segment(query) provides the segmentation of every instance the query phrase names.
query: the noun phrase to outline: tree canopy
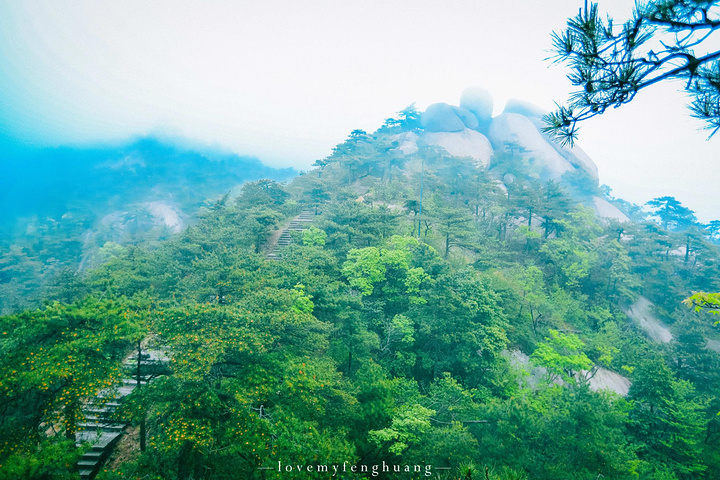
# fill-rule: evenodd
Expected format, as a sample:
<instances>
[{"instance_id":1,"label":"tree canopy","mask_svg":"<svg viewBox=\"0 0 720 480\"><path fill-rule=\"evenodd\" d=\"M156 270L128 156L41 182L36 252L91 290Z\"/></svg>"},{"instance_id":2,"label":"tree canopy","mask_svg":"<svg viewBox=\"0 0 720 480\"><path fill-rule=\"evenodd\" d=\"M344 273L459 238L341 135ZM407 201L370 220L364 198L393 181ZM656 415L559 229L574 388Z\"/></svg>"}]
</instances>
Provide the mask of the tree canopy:
<instances>
[{"instance_id":1,"label":"tree canopy","mask_svg":"<svg viewBox=\"0 0 720 480\"><path fill-rule=\"evenodd\" d=\"M593 3L568 20L566 30L553 33L553 48L555 62L570 66L569 80L577 89L559 109L545 117L547 127L543 130L564 144L573 144L577 136L579 122L603 113L610 107L618 107L633 100L639 91L664 81L679 80L684 81L684 89L691 97L690 109L693 116L702 120L713 136L720 128L720 52L717 41L720 28L720 2L713 0L653 0L637 4L631 18L620 24L609 17L602 19L597 3Z\"/></svg>"}]
</instances>

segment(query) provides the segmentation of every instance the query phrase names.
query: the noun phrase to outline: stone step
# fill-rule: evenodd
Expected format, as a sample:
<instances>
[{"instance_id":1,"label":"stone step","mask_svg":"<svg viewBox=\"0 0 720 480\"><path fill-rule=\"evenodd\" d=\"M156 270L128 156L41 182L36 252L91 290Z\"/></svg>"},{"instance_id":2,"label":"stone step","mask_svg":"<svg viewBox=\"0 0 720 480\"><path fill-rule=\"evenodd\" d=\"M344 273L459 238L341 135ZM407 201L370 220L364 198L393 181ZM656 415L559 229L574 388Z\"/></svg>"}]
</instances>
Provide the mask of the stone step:
<instances>
[{"instance_id":1,"label":"stone step","mask_svg":"<svg viewBox=\"0 0 720 480\"><path fill-rule=\"evenodd\" d=\"M99 470L102 463L120 439L129 422L115 420L112 417L124 398L138 388L138 377L140 386L146 385L155 376L169 373L169 357L166 352L158 350L152 350L140 355L140 375L134 375L138 368L138 356L126 358L123 362L127 375L117 387L104 390L100 392L83 406L85 421L77 425L79 429L76 433L76 445L80 446L85 443L89 443L92 448L83 454L76 464L81 480L92 480Z\"/></svg>"},{"instance_id":2,"label":"stone step","mask_svg":"<svg viewBox=\"0 0 720 480\"><path fill-rule=\"evenodd\" d=\"M120 403L112 401L106 402L99 402L97 403L93 402L89 403L82 408L88 413L94 413L99 411L106 412L112 412L116 410L120 405Z\"/></svg>"},{"instance_id":3,"label":"stone step","mask_svg":"<svg viewBox=\"0 0 720 480\"><path fill-rule=\"evenodd\" d=\"M83 480L87 480L92 478L94 471L94 469L81 469L79 470L80 478Z\"/></svg>"},{"instance_id":4,"label":"stone step","mask_svg":"<svg viewBox=\"0 0 720 480\"><path fill-rule=\"evenodd\" d=\"M104 412L91 412L93 413L85 416L85 422L88 423L118 423L109 420L108 416L100 414Z\"/></svg>"},{"instance_id":5,"label":"stone step","mask_svg":"<svg viewBox=\"0 0 720 480\"><path fill-rule=\"evenodd\" d=\"M93 417L107 419L115 413L115 409L90 408L83 408L83 412L86 414L86 418Z\"/></svg>"},{"instance_id":6,"label":"stone step","mask_svg":"<svg viewBox=\"0 0 720 480\"><path fill-rule=\"evenodd\" d=\"M132 379L128 378L123 380L123 384L129 386L137 387L137 380L133 378ZM141 375L140 384L141 386L145 386L149 383L147 379L143 379Z\"/></svg>"},{"instance_id":7,"label":"stone step","mask_svg":"<svg viewBox=\"0 0 720 480\"><path fill-rule=\"evenodd\" d=\"M89 403L84 406L83 409L84 412L91 414L99 412L113 412L121 405L117 402L101 402L97 403Z\"/></svg>"},{"instance_id":8,"label":"stone step","mask_svg":"<svg viewBox=\"0 0 720 480\"><path fill-rule=\"evenodd\" d=\"M168 355L165 351L159 350L151 350L141 355L141 364L145 362L167 362L171 360ZM137 362L137 355L133 355L125 360L126 362L131 361Z\"/></svg>"},{"instance_id":9,"label":"stone step","mask_svg":"<svg viewBox=\"0 0 720 480\"><path fill-rule=\"evenodd\" d=\"M76 445L80 446L82 443L86 442L90 443L95 451L108 449L106 448L118 441L123 432L119 431L113 431L95 430L91 431L87 430L76 432Z\"/></svg>"},{"instance_id":10,"label":"stone step","mask_svg":"<svg viewBox=\"0 0 720 480\"><path fill-rule=\"evenodd\" d=\"M164 365L168 362L150 361L141 361L140 367L142 372L143 369L155 368L161 365ZM123 363L126 368L137 369L137 361L125 361Z\"/></svg>"},{"instance_id":11,"label":"stone step","mask_svg":"<svg viewBox=\"0 0 720 480\"><path fill-rule=\"evenodd\" d=\"M89 422L78 424L78 427L85 431L100 431L119 432L123 430L126 426L125 424L117 423L105 423Z\"/></svg>"},{"instance_id":12,"label":"stone step","mask_svg":"<svg viewBox=\"0 0 720 480\"><path fill-rule=\"evenodd\" d=\"M128 395L133 392L136 387L136 384L132 384L128 385L127 384L123 386L118 388L118 394L122 396L123 397Z\"/></svg>"},{"instance_id":13,"label":"stone step","mask_svg":"<svg viewBox=\"0 0 720 480\"><path fill-rule=\"evenodd\" d=\"M104 452L100 451L95 451L91 450L87 452L86 452L81 456L81 460L92 460L99 461L102 457Z\"/></svg>"}]
</instances>

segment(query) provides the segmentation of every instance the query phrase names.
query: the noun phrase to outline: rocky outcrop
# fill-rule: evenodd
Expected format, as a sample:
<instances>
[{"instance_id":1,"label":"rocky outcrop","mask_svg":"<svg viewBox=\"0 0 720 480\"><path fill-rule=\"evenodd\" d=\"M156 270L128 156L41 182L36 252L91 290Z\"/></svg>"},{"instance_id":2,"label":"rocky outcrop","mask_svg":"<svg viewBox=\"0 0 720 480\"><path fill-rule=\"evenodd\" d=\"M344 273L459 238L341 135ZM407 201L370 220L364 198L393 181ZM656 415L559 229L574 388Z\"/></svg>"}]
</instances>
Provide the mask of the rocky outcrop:
<instances>
[{"instance_id":1,"label":"rocky outcrop","mask_svg":"<svg viewBox=\"0 0 720 480\"><path fill-rule=\"evenodd\" d=\"M427 132L459 132L464 130L466 126L453 107L445 103L436 103L429 106L423 114L421 118L421 127Z\"/></svg>"},{"instance_id":2,"label":"rocky outcrop","mask_svg":"<svg viewBox=\"0 0 720 480\"><path fill-rule=\"evenodd\" d=\"M625 313L630 318L642 329L651 340L660 343L668 343L673 340L673 336L668 327L652 313L653 304L647 299L641 296L631 305Z\"/></svg>"},{"instance_id":3,"label":"rocky outcrop","mask_svg":"<svg viewBox=\"0 0 720 480\"><path fill-rule=\"evenodd\" d=\"M476 117L480 128L485 129L492 119L493 107L493 99L490 93L485 89L478 87L469 87L462 93L460 101L460 107L470 112Z\"/></svg>"},{"instance_id":4,"label":"rocky outcrop","mask_svg":"<svg viewBox=\"0 0 720 480\"><path fill-rule=\"evenodd\" d=\"M538 130L531 120L522 115L514 113L504 113L492 119L488 131L488 137L496 150L505 150L507 145L515 145L523 151L522 155L527 157L541 179L547 180L551 179L558 180L566 173L574 170L573 166L561 156Z\"/></svg>"},{"instance_id":5,"label":"rocky outcrop","mask_svg":"<svg viewBox=\"0 0 720 480\"><path fill-rule=\"evenodd\" d=\"M630 219L622 212L618 208L611 204L606 200L602 198L595 196L593 199L593 208L597 216L605 218L613 219L617 220L621 222L626 222Z\"/></svg>"},{"instance_id":6,"label":"rocky outcrop","mask_svg":"<svg viewBox=\"0 0 720 480\"><path fill-rule=\"evenodd\" d=\"M493 151L490 141L482 134L474 130L467 128L462 131L454 133L446 132L437 132L425 133L422 137L422 142L426 145L435 145L444 148L449 154L459 157L469 157L482 166L489 166Z\"/></svg>"},{"instance_id":7,"label":"rocky outcrop","mask_svg":"<svg viewBox=\"0 0 720 480\"><path fill-rule=\"evenodd\" d=\"M585 152L578 146L571 147L567 146L562 146L556 142L552 141L546 142L575 168L583 169L593 180L598 180L598 172L597 167ZM511 113L521 115L525 117L531 121L540 133L545 126L543 118L548 112L533 104L516 99L509 99L505 107L503 113Z\"/></svg>"},{"instance_id":8,"label":"rocky outcrop","mask_svg":"<svg viewBox=\"0 0 720 480\"><path fill-rule=\"evenodd\" d=\"M583 172L595 181L599 180L597 167L580 147L571 148L558 145L542 133L543 123L542 118L547 112L532 104L514 99L509 100L502 114L492 118L493 100L488 91L477 87L470 87L463 92L458 106L441 103L431 104L422 115L421 122L424 131L418 139L411 139L401 142L400 150L406 154L415 153L418 144L441 146L452 155L472 158L479 163L488 166L493 153L508 150L508 146L516 146L525 160L530 164L533 175L542 180L560 180L563 175L569 172Z\"/></svg>"},{"instance_id":9,"label":"rocky outcrop","mask_svg":"<svg viewBox=\"0 0 720 480\"><path fill-rule=\"evenodd\" d=\"M398 143L397 149L404 155L410 155L415 153L418 151L418 147L417 143L419 136L414 132L406 132L393 137Z\"/></svg>"},{"instance_id":10,"label":"rocky outcrop","mask_svg":"<svg viewBox=\"0 0 720 480\"><path fill-rule=\"evenodd\" d=\"M590 389L595 391L606 390L612 391L622 396L627 396L631 383L629 379L613 371L600 367L595 367L592 372L581 372L582 377L587 379L587 383ZM511 350L504 352L512 365L525 371L528 375L524 378L529 388L536 388L541 384L547 381L548 372L544 367L534 365L531 361L528 355L519 350ZM555 379L553 383L560 385L564 385L563 379Z\"/></svg>"}]
</instances>

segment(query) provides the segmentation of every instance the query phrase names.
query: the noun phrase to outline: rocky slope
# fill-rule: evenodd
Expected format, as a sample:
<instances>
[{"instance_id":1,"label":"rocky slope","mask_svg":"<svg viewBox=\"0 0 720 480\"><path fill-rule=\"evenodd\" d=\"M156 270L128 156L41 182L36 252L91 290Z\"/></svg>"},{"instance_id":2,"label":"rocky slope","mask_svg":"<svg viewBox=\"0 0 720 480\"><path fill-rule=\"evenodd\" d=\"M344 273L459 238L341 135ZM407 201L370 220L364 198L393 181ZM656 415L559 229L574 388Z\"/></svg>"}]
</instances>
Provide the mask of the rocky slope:
<instances>
[{"instance_id":1,"label":"rocky slope","mask_svg":"<svg viewBox=\"0 0 720 480\"><path fill-rule=\"evenodd\" d=\"M418 147L432 145L442 147L451 155L471 158L478 163L493 169L492 159L494 154L509 151L521 154L527 161L532 174L540 181L552 180L566 183L569 175L584 176L597 186L598 180L598 168L583 150L576 146L572 148L560 146L542 133L542 118L547 112L529 103L513 99L508 101L502 113L493 117L493 99L489 92L481 88L473 87L465 90L461 97L459 106L437 103L430 105L421 116L422 134L407 133L400 140L400 150L407 154L414 153ZM586 202L599 216L624 221L629 220L619 209L600 196L595 195Z\"/></svg>"}]
</instances>

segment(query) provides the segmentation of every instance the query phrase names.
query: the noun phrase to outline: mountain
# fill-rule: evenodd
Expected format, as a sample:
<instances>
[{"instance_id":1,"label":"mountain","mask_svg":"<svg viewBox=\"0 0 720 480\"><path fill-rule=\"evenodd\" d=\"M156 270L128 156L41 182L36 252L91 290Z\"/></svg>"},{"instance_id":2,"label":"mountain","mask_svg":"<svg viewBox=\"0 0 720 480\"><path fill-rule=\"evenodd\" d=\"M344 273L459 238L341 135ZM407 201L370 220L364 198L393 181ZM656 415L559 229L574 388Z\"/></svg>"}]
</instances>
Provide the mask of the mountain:
<instances>
[{"instance_id":1,"label":"mountain","mask_svg":"<svg viewBox=\"0 0 720 480\"><path fill-rule=\"evenodd\" d=\"M234 155L207 148L186 148L152 138L142 138L125 144L90 148L70 147L35 149L6 145L0 152L0 234L0 289L4 294L4 300L0 301L0 311L6 311L11 304L29 305L38 298L37 291L63 268L84 269L104 261L101 248L163 239L184 229L205 202L226 194L236 195L244 182L264 178L283 181L297 174L293 169L275 169L262 164L257 158ZM21 287L26 282L35 286L29 289Z\"/></svg>"},{"instance_id":2,"label":"mountain","mask_svg":"<svg viewBox=\"0 0 720 480\"><path fill-rule=\"evenodd\" d=\"M470 87L463 92L459 106L438 103L430 105L421 116L422 133L418 134L411 132L401 137L402 148L405 153L414 153L420 145L434 145L444 149L453 156L468 157L497 174L502 173L493 162L493 157L501 153L518 151L526 163L524 169L527 175L541 181L552 180L565 183L571 188L581 182L597 187L598 169L596 165L580 147L563 147L552 141L540 131L543 127L542 118L547 112L527 102L511 98L500 115L492 118L493 100L489 92L479 87ZM592 194L585 201L601 216L622 221L628 220L626 215L600 195ZM513 178L501 178L505 183ZM587 187L583 193L589 194Z\"/></svg>"},{"instance_id":3,"label":"mountain","mask_svg":"<svg viewBox=\"0 0 720 480\"><path fill-rule=\"evenodd\" d=\"M76 464L85 478L262 479L274 477L310 479L337 474L345 478L461 478L557 480L707 480L720 478L719 422L720 362L718 333L711 314L683 303L694 291L720 292L720 249L690 214L681 222L634 215L620 222L595 210L597 199L615 202L600 189L592 162L576 150L560 149L542 137L533 108L516 102L493 118L486 93L476 90L464 94L460 106L436 105L421 113L409 106L371 133L356 129L313 169L283 183L267 179L245 182L236 197L216 196L202 207L187 228L171 233L175 220L162 199L131 191L127 196L147 211L147 218L125 219L116 204L73 234L48 221L2 257L3 299L41 292L46 306L0 317L0 404L0 475L9 478L77 478ZM63 269L50 285L36 284L54 261L49 251L82 258L86 231L128 235L132 243L104 242L81 269ZM151 236L141 227L155 215L164 219L165 234ZM130 160L102 166L132 175L145 161ZM92 448L75 448L88 440Z\"/></svg>"},{"instance_id":4,"label":"mountain","mask_svg":"<svg viewBox=\"0 0 720 480\"><path fill-rule=\"evenodd\" d=\"M246 181L266 177L282 181L295 175L292 169L277 170L264 165L256 158L224 153L210 149L189 149L176 146L151 138L144 138L125 145L93 148L74 148L66 147L5 153L0 164L0 201L4 206L0 216L0 226L7 228L19 219L27 217L53 217L58 219L73 209L87 208L99 214L117 210L125 210L143 202L165 201L175 204L186 214L192 212L184 211L200 204L206 199L229 191Z\"/></svg>"}]
</instances>

